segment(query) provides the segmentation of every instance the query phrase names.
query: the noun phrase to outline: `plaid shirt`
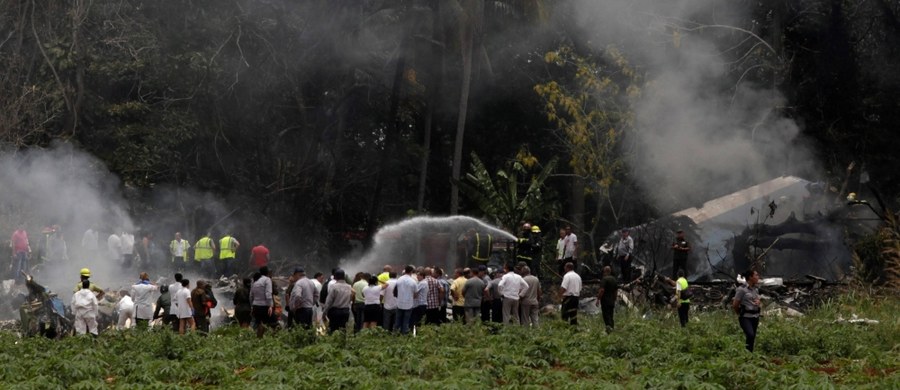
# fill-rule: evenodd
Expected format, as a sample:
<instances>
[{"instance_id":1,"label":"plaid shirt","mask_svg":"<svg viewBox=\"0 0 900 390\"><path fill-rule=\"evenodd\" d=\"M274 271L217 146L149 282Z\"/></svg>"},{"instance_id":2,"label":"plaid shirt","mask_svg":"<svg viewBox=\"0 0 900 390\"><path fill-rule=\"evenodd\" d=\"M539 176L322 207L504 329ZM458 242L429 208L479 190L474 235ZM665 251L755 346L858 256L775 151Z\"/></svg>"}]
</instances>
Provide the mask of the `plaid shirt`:
<instances>
[{"instance_id":1,"label":"plaid shirt","mask_svg":"<svg viewBox=\"0 0 900 390\"><path fill-rule=\"evenodd\" d=\"M425 280L427 284L427 288L426 309L436 309L441 307L440 284L437 280L430 276L426 276Z\"/></svg>"}]
</instances>

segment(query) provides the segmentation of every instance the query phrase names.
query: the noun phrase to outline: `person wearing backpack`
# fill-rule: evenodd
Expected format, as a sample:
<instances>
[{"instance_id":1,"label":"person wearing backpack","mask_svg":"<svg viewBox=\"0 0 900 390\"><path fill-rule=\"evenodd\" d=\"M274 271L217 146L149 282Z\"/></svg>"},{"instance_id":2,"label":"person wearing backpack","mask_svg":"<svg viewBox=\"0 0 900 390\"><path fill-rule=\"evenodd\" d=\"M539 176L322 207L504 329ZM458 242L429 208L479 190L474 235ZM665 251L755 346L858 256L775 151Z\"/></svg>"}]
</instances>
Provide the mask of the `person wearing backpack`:
<instances>
[{"instance_id":1,"label":"person wearing backpack","mask_svg":"<svg viewBox=\"0 0 900 390\"><path fill-rule=\"evenodd\" d=\"M678 269L676 272L678 279L674 281L667 278L668 281L675 286L675 299L673 303L677 309L681 327L686 327L688 320L688 316L690 304L690 299L694 293L690 288L686 278L684 269Z\"/></svg>"}]
</instances>

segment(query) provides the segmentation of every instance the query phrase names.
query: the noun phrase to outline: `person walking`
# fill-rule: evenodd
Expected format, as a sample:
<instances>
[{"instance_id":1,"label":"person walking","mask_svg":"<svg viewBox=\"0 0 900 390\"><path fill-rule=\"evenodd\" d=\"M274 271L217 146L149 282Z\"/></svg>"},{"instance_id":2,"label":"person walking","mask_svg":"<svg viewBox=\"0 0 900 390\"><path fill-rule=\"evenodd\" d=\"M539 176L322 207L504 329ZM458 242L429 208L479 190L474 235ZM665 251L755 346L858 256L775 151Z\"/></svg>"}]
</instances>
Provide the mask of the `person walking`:
<instances>
[{"instance_id":1,"label":"person walking","mask_svg":"<svg viewBox=\"0 0 900 390\"><path fill-rule=\"evenodd\" d=\"M350 311L352 296L352 287L346 282L344 270L337 270L334 274L335 282L328 287L328 294L323 309L327 316L329 324L329 334L339 330L345 329L350 316Z\"/></svg>"},{"instance_id":2,"label":"person walking","mask_svg":"<svg viewBox=\"0 0 900 390\"><path fill-rule=\"evenodd\" d=\"M135 320L137 328L143 330L148 328L150 320L153 319L153 304L155 299L155 295L159 292L159 288L151 283L147 272L142 272L138 283L131 286L130 293L134 301L135 309Z\"/></svg>"},{"instance_id":3,"label":"person walking","mask_svg":"<svg viewBox=\"0 0 900 390\"><path fill-rule=\"evenodd\" d=\"M273 315L275 303L273 297L273 285L269 275L269 271L268 267L262 267L258 272L261 276L252 285L249 298L251 302L253 319L256 321L256 332L258 338L262 338L265 332L266 325L274 329L276 325Z\"/></svg>"},{"instance_id":4,"label":"person walking","mask_svg":"<svg viewBox=\"0 0 900 390\"><path fill-rule=\"evenodd\" d=\"M529 266L524 266L522 269L522 276L528 287L520 303L520 323L524 326L539 327L539 301L542 294L539 278L531 274L531 270Z\"/></svg>"},{"instance_id":5,"label":"person walking","mask_svg":"<svg viewBox=\"0 0 900 390\"><path fill-rule=\"evenodd\" d=\"M611 333L614 329L614 310L617 297L618 286L618 282L612 274L612 268L609 266L604 266L602 271L603 277L601 283L601 287L598 292L598 301L599 301L603 319L607 333Z\"/></svg>"},{"instance_id":6,"label":"person walking","mask_svg":"<svg viewBox=\"0 0 900 390\"><path fill-rule=\"evenodd\" d=\"M83 335L89 332L92 336L98 336L98 328L97 319L99 304L97 298L91 289L89 281L83 281L80 289L72 296L71 303L75 317L74 327L77 335Z\"/></svg>"},{"instance_id":7,"label":"person walking","mask_svg":"<svg viewBox=\"0 0 900 390\"><path fill-rule=\"evenodd\" d=\"M760 278L758 272L754 270L749 270L743 274L748 275L746 280L748 285L738 287L732 303L732 307L738 317L740 327L745 335L745 347L749 352L753 352L760 318L761 302L759 291L757 286Z\"/></svg>"},{"instance_id":8,"label":"person walking","mask_svg":"<svg viewBox=\"0 0 900 390\"><path fill-rule=\"evenodd\" d=\"M566 263L564 267L566 272L564 276L560 287L561 307L561 316L563 321L567 321L572 325L577 325L577 318L579 298L582 287L582 279L574 270L574 263Z\"/></svg>"},{"instance_id":9,"label":"person walking","mask_svg":"<svg viewBox=\"0 0 900 390\"><path fill-rule=\"evenodd\" d=\"M236 253L241 244L229 233L228 233L219 240L219 266L221 275L229 277L234 273L234 263L236 260Z\"/></svg>"}]
</instances>

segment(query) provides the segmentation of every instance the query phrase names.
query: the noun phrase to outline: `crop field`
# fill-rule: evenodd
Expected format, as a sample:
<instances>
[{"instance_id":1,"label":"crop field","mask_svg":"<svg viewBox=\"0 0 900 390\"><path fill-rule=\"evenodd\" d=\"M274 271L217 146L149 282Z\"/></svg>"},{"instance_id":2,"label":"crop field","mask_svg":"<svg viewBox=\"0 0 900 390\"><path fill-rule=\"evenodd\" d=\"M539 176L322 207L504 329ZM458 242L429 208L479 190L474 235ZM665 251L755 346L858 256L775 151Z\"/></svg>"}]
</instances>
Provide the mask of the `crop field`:
<instances>
[{"instance_id":1,"label":"crop field","mask_svg":"<svg viewBox=\"0 0 900 390\"><path fill-rule=\"evenodd\" d=\"M379 330L353 335L318 336L305 331L282 331L259 340L249 331L229 327L217 330L207 337L196 334L179 336L163 330L108 332L98 338L72 337L57 342L38 338L21 339L10 333L0 333L0 388L55 388L78 389L111 388L454 388L467 389L504 387L527 388L605 388L609 387L710 389L805 388L900 388L900 298L876 297L851 294L832 300L802 318L766 317L761 321L755 354L744 351L743 338L734 316L724 310L694 314L687 329L678 328L676 316L666 311L640 312L617 308L617 331L606 335L600 317L583 317L577 329L548 318L540 328L448 325L422 328L415 338L391 335ZM853 314L880 322L866 325L835 322L837 317L849 318Z\"/></svg>"}]
</instances>

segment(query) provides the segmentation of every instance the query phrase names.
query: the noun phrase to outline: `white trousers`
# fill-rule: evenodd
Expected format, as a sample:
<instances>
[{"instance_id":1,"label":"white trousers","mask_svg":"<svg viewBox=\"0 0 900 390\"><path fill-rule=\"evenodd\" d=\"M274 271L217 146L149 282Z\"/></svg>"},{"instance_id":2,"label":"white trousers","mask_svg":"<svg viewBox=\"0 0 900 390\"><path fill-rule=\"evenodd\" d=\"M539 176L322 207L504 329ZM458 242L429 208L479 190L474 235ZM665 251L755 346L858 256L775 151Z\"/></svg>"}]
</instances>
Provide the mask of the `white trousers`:
<instances>
[{"instance_id":1,"label":"white trousers","mask_svg":"<svg viewBox=\"0 0 900 390\"><path fill-rule=\"evenodd\" d=\"M84 335L88 330L91 334L96 335L98 334L98 325L95 315L81 316L76 315L74 327L77 335Z\"/></svg>"}]
</instances>

